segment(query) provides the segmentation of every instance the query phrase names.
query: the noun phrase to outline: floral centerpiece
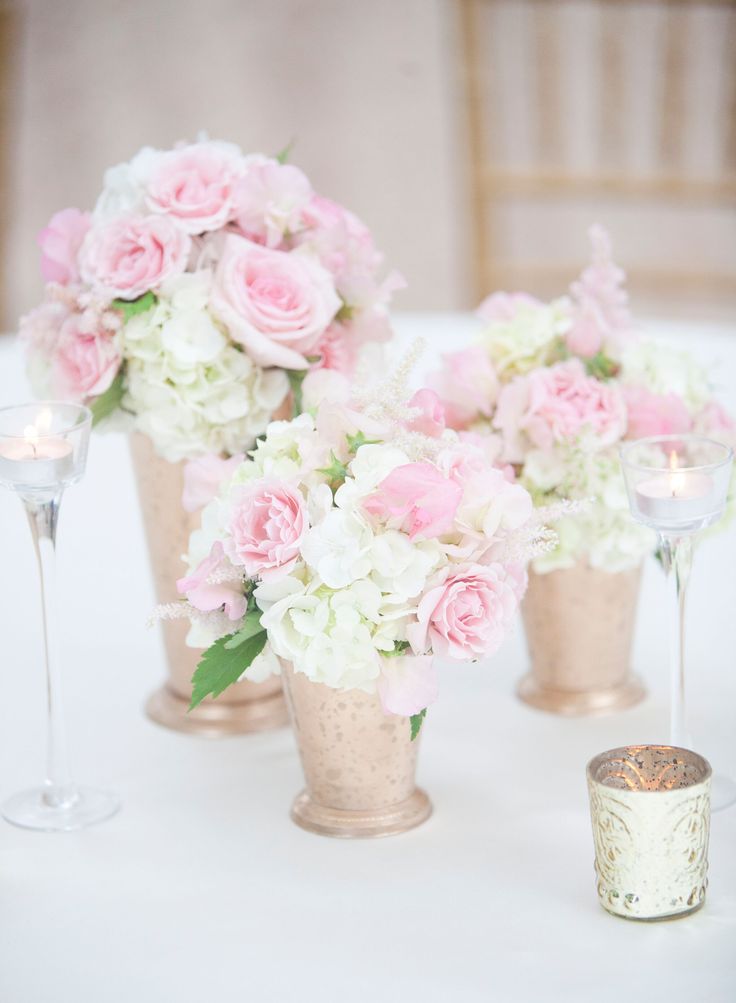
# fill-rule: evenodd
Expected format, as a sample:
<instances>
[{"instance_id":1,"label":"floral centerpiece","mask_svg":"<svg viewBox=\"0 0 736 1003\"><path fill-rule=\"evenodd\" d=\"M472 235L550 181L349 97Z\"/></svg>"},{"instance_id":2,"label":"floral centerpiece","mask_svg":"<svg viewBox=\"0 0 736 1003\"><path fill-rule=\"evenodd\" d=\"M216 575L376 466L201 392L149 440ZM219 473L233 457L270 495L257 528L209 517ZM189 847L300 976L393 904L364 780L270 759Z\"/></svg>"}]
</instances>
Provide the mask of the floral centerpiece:
<instances>
[{"instance_id":1,"label":"floral centerpiece","mask_svg":"<svg viewBox=\"0 0 736 1003\"><path fill-rule=\"evenodd\" d=\"M333 710L344 741L331 751L344 757L336 765L327 805L334 825L345 798L366 787L366 762L395 772L397 758L412 756L410 746L438 689L433 656L468 662L495 654L504 640L526 586L525 559L542 538L529 493L490 462L484 449L446 429L444 412L435 393L422 389L404 404L398 376L367 400L352 400L346 380L337 400L335 380L314 413L272 423L249 457L235 469L203 511L201 528L193 534L189 552L190 573L177 583L187 602L164 607L162 615L191 617L195 645L212 640L194 676L194 705L207 694L217 695L238 678L285 668L300 741L310 729L299 695L319 692L319 705ZM363 714L370 708L372 737L389 734L395 745L355 749L363 733L350 722L357 704ZM374 821L390 792L381 784L350 810L369 810ZM301 744L311 810L327 796L309 773L310 753ZM323 719L320 761L324 765L331 756ZM413 796L413 768L402 771L406 798Z\"/></svg>"},{"instance_id":2,"label":"floral centerpiece","mask_svg":"<svg viewBox=\"0 0 736 1003\"><path fill-rule=\"evenodd\" d=\"M639 687L621 688L621 660L627 661L635 606L631 598L643 558L656 549L656 536L631 518L618 453L620 442L645 436L695 430L719 439L734 439L734 423L714 398L705 372L688 353L641 335L630 314L624 273L613 263L608 236L601 227L591 229L593 260L565 296L545 304L523 293L496 293L483 302L478 312L484 325L474 347L444 357L446 367L431 383L447 403L450 422L466 434L483 434L499 463L510 463L537 506L562 498L586 502L579 512L557 522L558 545L535 559L527 609L540 592L538 623L546 638L535 645L548 662L547 691L567 689L566 693L537 697L543 703L587 708L591 700L570 698L569 693L590 685L592 666L602 664L597 651L607 652L611 664L602 674L609 699L629 701L642 693ZM582 644L580 623L595 625L595 637ZM567 663L566 683L549 663L550 659ZM617 635L604 641L601 634L606 621L615 625ZM551 588L567 592L561 607L550 600ZM565 620L563 607L573 611L575 626ZM572 653L574 638L581 664ZM600 691L592 697L600 707ZM538 576L549 575L546 585Z\"/></svg>"},{"instance_id":3,"label":"floral centerpiece","mask_svg":"<svg viewBox=\"0 0 736 1003\"><path fill-rule=\"evenodd\" d=\"M47 284L44 302L20 321L32 382L38 394L88 403L96 422L124 416L137 433L130 439L160 600L166 599L174 562L185 547L192 521L175 505L183 490L182 460L244 453L280 410L300 409L301 381L311 368L351 372L362 345L389 337L387 307L392 291L402 284L398 276L379 277L382 259L366 226L348 210L316 193L305 173L282 158L243 153L235 144L205 140L167 150L146 149L106 173L103 190L92 213L70 208L56 214L40 235L42 272ZM186 716L192 665L177 624L165 626L171 678L149 703L149 712L159 723L189 731L251 730L270 719L250 704L251 687L242 688L242 705L226 718L224 709ZM272 721L284 718L283 706Z\"/></svg>"}]
</instances>

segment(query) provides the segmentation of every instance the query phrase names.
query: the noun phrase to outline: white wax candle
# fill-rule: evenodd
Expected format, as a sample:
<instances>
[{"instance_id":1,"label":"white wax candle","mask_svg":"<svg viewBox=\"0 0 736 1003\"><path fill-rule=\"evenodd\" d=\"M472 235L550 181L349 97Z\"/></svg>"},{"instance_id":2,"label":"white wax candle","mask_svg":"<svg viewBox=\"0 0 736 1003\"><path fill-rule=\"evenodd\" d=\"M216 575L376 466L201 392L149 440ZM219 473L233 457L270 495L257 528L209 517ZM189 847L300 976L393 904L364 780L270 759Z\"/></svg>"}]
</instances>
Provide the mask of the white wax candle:
<instances>
[{"instance_id":1,"label":"white wax candle","mask_svg":"<svg viewBox=\"0 0 736 1003\"><path fill-rule=\"evenodd\" d=\"M676 469L669 472L655 475L638 483L636 487L636 504L640 512L651 523L668 525L700 520L712 515L714 481L709 475L683 469Z\"/></svg>"},{"instance_id":2,"label":"white wax candle","mask_svg":"<svg viewBox=\"0 0 736 1003\"><path fill-rule=\"evenodd\" d=\"M55 436L38 436L35 426L28 426L24 438L8 439L0 443L0 479L15 488L49 488L62 484L73 470L73 445L65 439Z\"/></svg>"}]
</instances>

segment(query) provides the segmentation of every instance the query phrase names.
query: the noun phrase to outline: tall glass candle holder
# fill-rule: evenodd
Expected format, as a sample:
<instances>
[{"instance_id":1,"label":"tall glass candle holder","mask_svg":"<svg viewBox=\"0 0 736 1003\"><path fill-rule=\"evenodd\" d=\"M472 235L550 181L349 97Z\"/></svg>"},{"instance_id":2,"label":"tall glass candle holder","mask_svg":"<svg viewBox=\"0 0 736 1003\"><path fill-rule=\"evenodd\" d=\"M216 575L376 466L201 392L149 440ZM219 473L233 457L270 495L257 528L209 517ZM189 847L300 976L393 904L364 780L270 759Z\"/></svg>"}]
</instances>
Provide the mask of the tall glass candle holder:
<instances>
[{"instance_id":1,"label":"tall glass candle holder","mask_svg":"<svg viewBox=\"0 0 736 1003\"><path fill-rule=\"evenodd\" d=\"M647 437L621 447L621 457L631 511L635 519L658 532L661 559L670 587L671 630L670 637L670 739L672 746L692 748L686 721L684 648L685 603L692 562L694 540L697 533L721 519L725 509L732 467L732 451L726 445L699 435L682 434ZM714 811L736 802L736 785L732 780L717 775L713 777L712 807Z\"/></svg>"},{"instance_id":2,"label":"tall glass candle holder","mask_svg":"<svg viewBox=\"0 0 736 1003\"><path fill-rule=\"evenodd\" d=\"M43 786L14 795L1 808L6 821L25 828L50 831L66 831L81 828L106 819L119 809L119 800L114 794L74 784L69 768L62 707L56 600L55 565L56 536L60 504L65 488L82 478L85 469L92 414L83 406L61 402L49 401L0 409L0 483L18 495L26 510L38 562L41 591L48 705L46 782Z\"/></svg>"}]
</instances>

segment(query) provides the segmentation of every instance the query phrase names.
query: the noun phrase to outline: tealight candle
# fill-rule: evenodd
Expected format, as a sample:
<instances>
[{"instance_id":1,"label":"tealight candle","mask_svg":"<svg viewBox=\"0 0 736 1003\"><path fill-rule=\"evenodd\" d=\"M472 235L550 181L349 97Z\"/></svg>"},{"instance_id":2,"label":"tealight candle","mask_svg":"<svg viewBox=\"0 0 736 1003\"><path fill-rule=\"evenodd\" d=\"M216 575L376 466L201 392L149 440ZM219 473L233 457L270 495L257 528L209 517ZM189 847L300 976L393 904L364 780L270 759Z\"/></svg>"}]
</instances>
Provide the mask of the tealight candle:
<instances>
[{"instance_id":1,"label":"tealight candle","mask_svg":"<svg viewBox=\"0 0 736 1003\"><path fill-rule=\"evenodd\" d=\"M706 474L694 470L677 467L677 454L673 451L670 455L670 470L661 472L640 481L636 484L635 503L640 513L651 525L676 525L702 519L710 514L714 504L714 485L713 478Z\"/></svg>"},{"instance_id":2,"label":"tealight candle","mask_svg":"<svg viewBox=\"0 0 736 1003\"><path fill-rule=\"evenodd\" d=\"M63 437L46 434L52 417L48 410L41 410L34 424L26 426L22 437L3 439L0 443L0 479L15 488L50 488L63 483L74 471L73 444Z\"/></svg>"},{"instance_id":3,"label":"tealight candle","mask_svg":"<svg viewBox=\"0 0 736 1003\"><path fill-rule=\"evenodd\" d=\"M692 912L703 904L707 883L707 861L710 815L711 767L704 758L691 751L672 746L642 745L615 749L598 755L587 766L587 776L595 849L598 899L607 911L626 918L644 920L672 918Z\"/></svg>"}]
</instances>

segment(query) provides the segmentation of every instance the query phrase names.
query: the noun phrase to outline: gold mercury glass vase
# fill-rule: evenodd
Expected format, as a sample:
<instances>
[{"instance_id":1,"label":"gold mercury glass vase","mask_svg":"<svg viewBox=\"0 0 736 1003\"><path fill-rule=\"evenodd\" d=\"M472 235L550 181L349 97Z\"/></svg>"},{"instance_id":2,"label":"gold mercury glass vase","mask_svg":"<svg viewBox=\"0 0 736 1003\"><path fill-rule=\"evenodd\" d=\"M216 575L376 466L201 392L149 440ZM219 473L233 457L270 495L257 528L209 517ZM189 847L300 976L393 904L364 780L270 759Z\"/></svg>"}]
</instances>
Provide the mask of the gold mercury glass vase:
<instances>
[{"instance_id":1,"label":"gold mercury glass vase","mask_svg":"<svg viewBox=\"0 0 736 1003\"><path fill-rule=\"evenodd\" d=\"M520 683L518 692L521 699L535 708L563 715L588 715L624 709L638 703L645 693L642 683L631 673L630 660L642 568L613 573L591 568L585 560L571 568L540 574L530 571L529 587L522 604L522 614L531 664L530 670Z\"/></svg>"},{"instance_id":2,"label":"gold mercury glass vase","mask_svg":"<svg viewBox=\"0 0 736 1003\"><path fill-rule=\"evenodd\" d=\"M162 726L182 732L208 737L216 737L267 730L284 726L288 719L280 678L274 677L260 683L244 681L233 684L216 701L208 697L192 711L188 710L192 692L191 679L202 652L187 646L185 640L189 627L188 620L162 621L169 676L162 686L151 695L146 706L148 716ZM186 572L181 556L187 553L190 533L199 526L199 513L189 514L182 508L183 463L169 463L157 455L149 439L141 433L133 433L130 438L130 447L157 598L161 604L178 599L175 582Z\"/></svg>"},{"instance_id":3,"label":"gold mercury glass vase","mask_svg":"<svg viewBox=\"0 0 736 1003\"><path fill-rule=\"evenodd\" d=\"M431 815L432 806L427 794L416 786L415 777L419 738L411 742L409 718L384 713L377 695L356 690L342 691L311 681L305 674L295 672L290 663L282 661L282 674L290 715L305 778L305 790L294 799L291 811L292 820L303 828L322 835L345 838L381 837L401 833L418 826Z\"/></svg>"}]
</instances>

